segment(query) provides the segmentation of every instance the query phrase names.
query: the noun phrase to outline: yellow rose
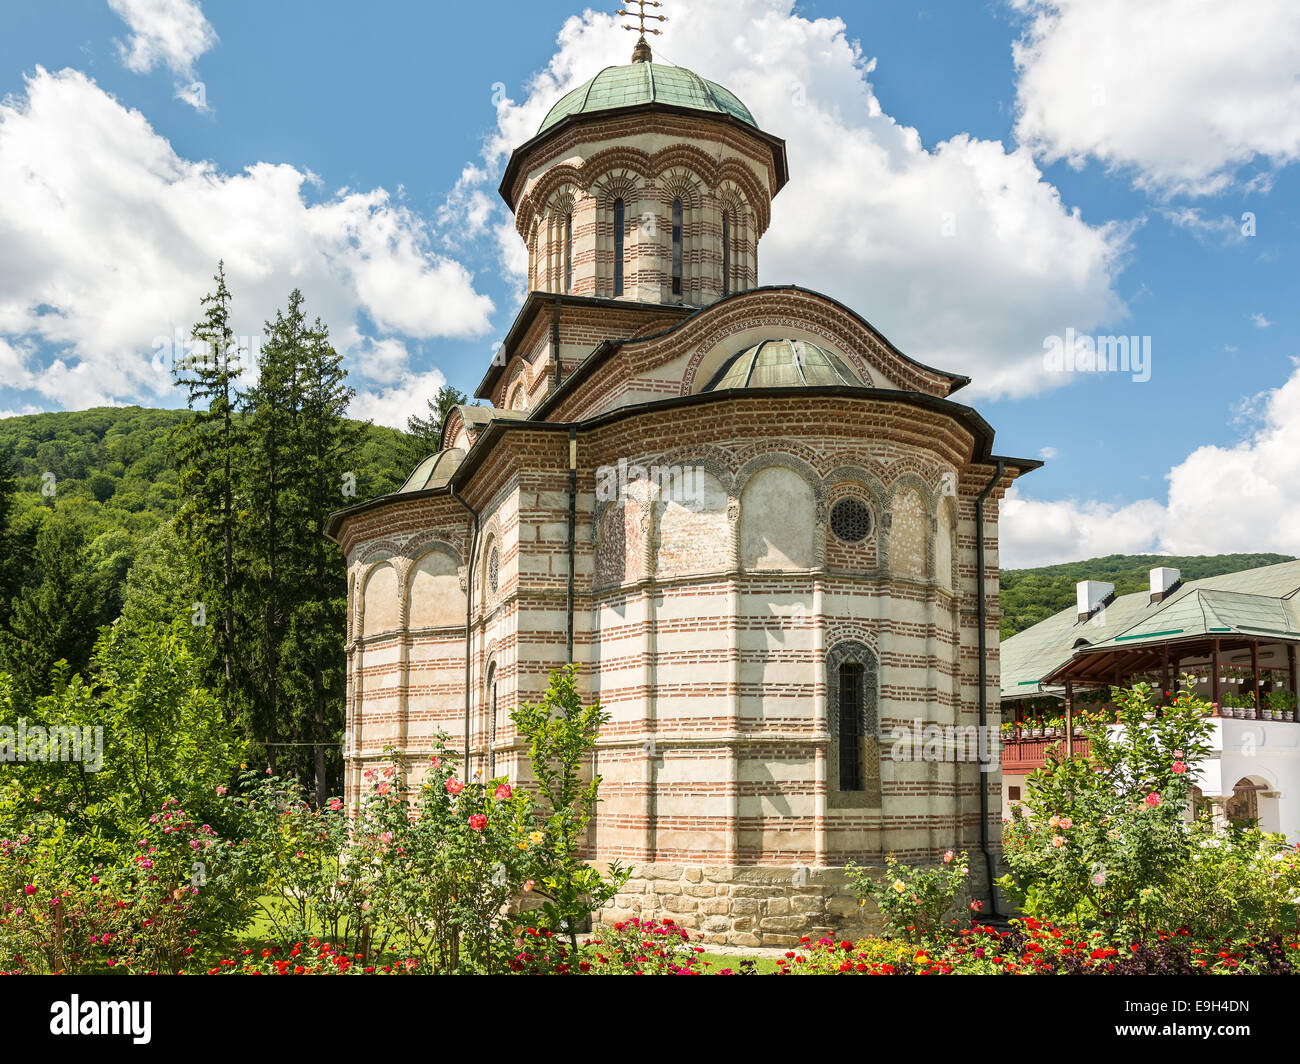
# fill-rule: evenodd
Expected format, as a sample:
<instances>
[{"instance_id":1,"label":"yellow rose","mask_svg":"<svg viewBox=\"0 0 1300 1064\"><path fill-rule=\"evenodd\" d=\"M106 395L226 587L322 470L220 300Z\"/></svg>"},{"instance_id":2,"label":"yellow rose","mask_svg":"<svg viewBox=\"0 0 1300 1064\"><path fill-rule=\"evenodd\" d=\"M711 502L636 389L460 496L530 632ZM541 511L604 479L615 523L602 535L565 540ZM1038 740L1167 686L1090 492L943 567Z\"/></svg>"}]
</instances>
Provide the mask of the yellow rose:
<instances>
[{"instance_id":1,"label":"yellow rose","mask_svg":"<svg viewBox=\"0 0 1300 1064\"><path fill-rule=\"evenodd\" d=\"M893 884L893 888L897 892L902 893L906 889L905 885L902 880L896 880Z\"/></svg>"}]
</instances>

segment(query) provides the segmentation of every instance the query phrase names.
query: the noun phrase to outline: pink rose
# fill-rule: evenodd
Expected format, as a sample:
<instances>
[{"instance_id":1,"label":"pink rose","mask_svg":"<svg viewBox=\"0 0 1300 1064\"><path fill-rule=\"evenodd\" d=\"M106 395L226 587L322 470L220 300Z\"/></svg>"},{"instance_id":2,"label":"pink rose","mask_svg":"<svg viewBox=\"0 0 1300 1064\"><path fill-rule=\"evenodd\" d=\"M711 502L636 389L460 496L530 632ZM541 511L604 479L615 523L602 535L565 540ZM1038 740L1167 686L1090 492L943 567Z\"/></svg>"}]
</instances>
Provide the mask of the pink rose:
<instances>
[{"instance_id":1,"label":"pink rose","mask_svg":"<svg viewBox=\"0 0 1300 1064\"><path fill-rule=\"evenodd\" d=\"M1183 761L1179 760L1173 763L1172 770L1175 774L1184 774L1187 770L1187 766Z\"/></svg>"},{"instance_id":2,"label":"pink rose","mask_svg":"<svg viewBox=\"0 0 1300 1064\"><path fill-rule=\"evenodd\" d=\"M523 888L524 892L531 892L534 888L534 882L531 878L524 883Z\"/></svg>"},{"instance_id":3,"label":"pink rose","mask_svg":"<svg viewBox=\"0 0 1300 1064\"><path fill-rule=\"evenodd\" d=\"M1058 835L1052 838L1052 845L1057 848L1061 847L1065 844L1065 840L1062 836Z\"/></svg>"},{"instance_id":4,"label":"pink rose","mask_svg":"<svg viewBox=\"0 0 1300 1064\"><path fill-rule=\"evenodd\" d=\"M227 789L225 785L218 785L216 788L216 794L219 796L223 796L227 793Z\"/></svg>"},{"instance_id":5,"label":"pink rose","mask_svg":"<svg viewBox=\"0 0 1300 1064\"><path fill-rule=\"evenodd\" d=\"M1060 829L1069 830L1072 826L1073 822L1071 818L1066 817L1061 819L1060 824Z\"/></svg>"},{"instance_id":6,"label":"pink rose","mask_svg":"<svg viewBox=\"0 0 1300 1064\"><path fill-rule=\"evenodd\" d=\"M951 850L947 850L943 856L943 863L951 863L954 858L954 852Z\"/></svg>"},{"instance_id":7,"label":"pink rose","mask_svg":"<svg viewBox=\"0 0 1300 1064\"><path fill-rule=\"evenodd\" d=\"M28 885L24 887L26 895L34 895L37 891L37 887L34 885Z\"/></svg>"},{"instance_id":8,"label":"pink rose","mask_svg":"<svg viewBox=\"0 0 1300 1064\"><path fill-rule=\"evenodd\" d=\"M447 780L445 786L448 793L453 796L457 795L462 792L464 786L462 782L453 777Z\"/></svg>"},{"instance_id":9,"label":"pink rose","mask_svg":"<svg viewBox=\"0 0 1300 1064\"><path fill-rule=\"evenodd\" d=\"M495 791L495 796L497 799L506 800L510 799L512 795L512 789L510 785L506 784L500 784Z\"/></svg>"},{"instance_id":10,"label":"pink rose","mask_svg":"<svg viewBox=\"0 0 1300 1064\"><path fill-rule=\"evenodd\" d=\"M330 811L338 812L342 807L342 803L340 799L336 797L331 800L329 804Z\"/></svg>"},{"instance_id":11,"label":"pink rose","mask_svg":"<svg viewBox=\"0 0 1300 1064\"><path fill-rule=\"evenodd\" d=\"M430 757L430 765L434 768L438 768L441 764L441 758L435 755Z\"/></svg>"},{"instance_id":12,"label":"pink rose","mask_svg":"<svg viewBox=\"0 0 1300 1064\"><path fill-rule=\"evenodd\" d=\"M979 899L973 899L969 907L972 912L981 912L983 908L983 902Z\"/></svg>"},{"instance_id":13,"label":"pink rose","mask_svg":"<svg viewBox=\"0 0 1300 1064\"><path fill-rule=\"evenodd\" d=\"M1158 807L1161 803L1160 795L1156 792L1150 792L1143 800L1146 805L1151 808Z\"/></svg>"},{"instance_id":14,"label":"pink rose","mask_svg":"<svg viewBox=\"0 0 1300 1064\"><path fill-rule=\"evenodd\" d=\"M381 782L377 788L378 794L383 795L387 794L391 786L386 782Z\"/></svg>"},{"instance_id":15,"label":"pink rose","mask_svg":"<svg viewBox=\"0 0 1300 1064\"><path fill-rule=\"evenodd\" d=\"M391 832L384 831L380 834L379 838L382 844L386 846L392 842L393 836Z\"/></svg>"},{"instance_id":16,"label":"pink rose","mask_svg":"<svg viewBox=\"0 0 1300 1064\"><path fill-rule=\"evenodd\" d=\"M469 825L473 831L481 831L486 827L487 819L485 815L481 814L474 814L469 819Z\"/></svg>"}]
</instances>

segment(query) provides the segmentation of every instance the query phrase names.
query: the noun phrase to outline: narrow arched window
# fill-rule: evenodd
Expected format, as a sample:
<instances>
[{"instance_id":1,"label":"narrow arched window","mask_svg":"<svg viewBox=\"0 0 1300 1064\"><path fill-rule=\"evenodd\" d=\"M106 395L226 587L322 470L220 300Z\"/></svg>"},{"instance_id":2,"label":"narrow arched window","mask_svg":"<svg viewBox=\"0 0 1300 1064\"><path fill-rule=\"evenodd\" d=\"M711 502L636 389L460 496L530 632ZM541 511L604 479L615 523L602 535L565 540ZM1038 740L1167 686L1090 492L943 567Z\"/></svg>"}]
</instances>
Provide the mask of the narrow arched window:
<instances>
[{"instance_id":1,"label":"narrow arched window","mask_svg":"<svg viewBox=\"0 0 1300 1064\"><path fill-rule=\"evenodd\" d=\"M839 669L838 681L839 755L839 790L844 791L863 790L861 754L861 730L863 689L863 666L855 662L844 662Z\"/></svg>"},{"instance_id":2,"label":"narrow arched window","mask_svg":"<svg viewBox=\"0 0 1300 1064\"><path fill-rule=\"evenodd\" d=\"M497 669L495 661L490 668L487 687L488 711L488 723L486 740L487 748L487 773L486 778L490 780L495 776L495 747L497 728Z\"/></svg>"},{"instance_id":3,"label":"narrow arched window","mask_svg":"<svg viewBox=\"0 0 1300 1064\"><path fill-rule=\"evenodd\" d=\"M623 295L624 285L624 247L625 207L623 198L615 200L614 209L614 289L613 294L617 297Z\"/></svg>"},{"instance_id":4,"label":"narrow arched window","mask_svg":"<svg viewBox=\"0 0 1300 1064\"><path fill-rule=\"evenodd\" d=\"M571 210L564 218L563 253L563 291L567 294L572 292L573 278L573 218Z\"/></svg>"},{"instance_id":5,"label":"narrow arched window","mask_svg":"<svg viewBox=\"0 0 1300 1064\"><path fill-rule=\"evenodd\" d=\"M681 199L675 199L672 204L672 251L671 274L671 290L673 295L681 295L683 290L682 279L682 230L683 208Z\"/></svg>"},{"instance_id":6,"label":"narrow arched window","mask_svg":"<svg viewBox=\"0 0 1300 1064\"><path fill-rule=\"evenodd\" d=\"M722 293L724 297L730 294L731 251L730 242L730 215L729 211L724 210L722 217Z\"/></svg>"}]
</instances>

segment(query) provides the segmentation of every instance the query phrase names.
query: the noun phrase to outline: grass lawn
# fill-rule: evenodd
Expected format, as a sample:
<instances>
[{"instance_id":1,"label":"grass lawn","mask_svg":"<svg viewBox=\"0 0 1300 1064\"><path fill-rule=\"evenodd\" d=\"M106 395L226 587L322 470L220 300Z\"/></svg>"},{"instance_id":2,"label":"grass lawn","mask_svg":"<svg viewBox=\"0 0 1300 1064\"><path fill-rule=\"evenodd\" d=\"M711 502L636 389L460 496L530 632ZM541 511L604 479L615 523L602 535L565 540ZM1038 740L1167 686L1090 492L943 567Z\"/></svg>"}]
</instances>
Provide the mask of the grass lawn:
<instances>
[{"instance_id":1,"label":"grass lawn","mask_svg":"<svg viewBox=\"0 0 1300 1064\"><path fill-rule=\"evenodd\" d=\"M741 956L710 953L698 954L697 964L705 973L714 974L725 968L730 968L734 971L738 970L741 961L753 961L756 967L756 974L774 974L778 968L775 958L760 956Z\"/></svg>"}]
</instances>

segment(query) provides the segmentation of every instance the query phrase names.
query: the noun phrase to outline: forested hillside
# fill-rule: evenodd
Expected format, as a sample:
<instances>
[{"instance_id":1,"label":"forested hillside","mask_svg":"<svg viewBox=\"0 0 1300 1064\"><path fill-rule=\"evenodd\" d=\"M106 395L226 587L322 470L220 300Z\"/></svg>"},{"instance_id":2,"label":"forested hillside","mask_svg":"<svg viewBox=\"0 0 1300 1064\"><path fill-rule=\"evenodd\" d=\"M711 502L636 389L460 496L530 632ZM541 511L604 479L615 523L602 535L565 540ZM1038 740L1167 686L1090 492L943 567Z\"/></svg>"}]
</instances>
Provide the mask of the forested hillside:
<instances>
[{"instance_id":1,"label":"forested hillside","mask_svg":"<svg viewBox=\"0 0 1300 1064\"><path fill-rule=\"evenodd\" d=\"M1164 566L1179 569L1183 580L1187 581L1294 560L1286 555L1262 553L1175 557L1156 555L1116 555L1031 569L1003 570L1000 577L1000 594L1002 611L1001 634L1004 639L1076 603L1076 583L1085 579L1114 583L1117 595L1149 589L1149 569Z\"/></svg>"}]
</instances>

